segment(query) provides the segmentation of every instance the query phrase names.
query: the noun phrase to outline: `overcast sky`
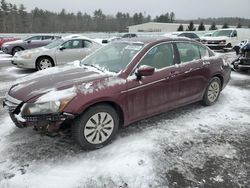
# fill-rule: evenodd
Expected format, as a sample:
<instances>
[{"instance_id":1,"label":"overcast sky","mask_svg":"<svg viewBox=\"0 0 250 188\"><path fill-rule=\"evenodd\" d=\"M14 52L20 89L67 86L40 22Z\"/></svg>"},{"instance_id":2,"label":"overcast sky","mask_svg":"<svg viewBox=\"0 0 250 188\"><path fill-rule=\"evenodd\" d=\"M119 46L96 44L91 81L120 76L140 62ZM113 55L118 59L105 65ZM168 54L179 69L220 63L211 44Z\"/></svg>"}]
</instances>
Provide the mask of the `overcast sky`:
<instances>
[{"instance_id":1,"label":"overcast sky","mask_svg":"<svg viewBox=\"0 0 250 188\"><path fill-rule=\"evenodd\" d=\"M164 13L173 11L175 14L177 19L191 19L213 17L239 17L250 18L250 0L70 0L9 0L5 0L10 3L20 4L24 4L28 11L36 7L56 12L60 11L64 8L68 12L78 12L76 11L87 12L88 14L92 14L94 10L102 9L105 14L115 14L119 11L124 12L128 12L132 14L136 12L141 12L149 14L153 17Z\"/></svg>"}]
</instances>

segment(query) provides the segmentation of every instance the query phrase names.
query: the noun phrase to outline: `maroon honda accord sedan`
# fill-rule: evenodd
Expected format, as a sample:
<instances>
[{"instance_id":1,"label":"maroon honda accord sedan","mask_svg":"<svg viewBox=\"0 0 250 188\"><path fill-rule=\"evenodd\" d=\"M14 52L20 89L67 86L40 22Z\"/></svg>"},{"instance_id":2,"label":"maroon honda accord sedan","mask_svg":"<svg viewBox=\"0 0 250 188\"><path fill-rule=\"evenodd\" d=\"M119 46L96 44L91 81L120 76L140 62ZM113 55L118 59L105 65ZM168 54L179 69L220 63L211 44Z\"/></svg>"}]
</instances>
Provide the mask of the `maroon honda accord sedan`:
<instances>
[{"instance_id":1,"label":"maroon honda accord sedan","mask_svg":"<svg viewBox=\"0 0 250 188\"><path fill-rule=\"evenodd\" d=\"M217 100L222 90L230 80L230 67L223 59L215 55L210 49L198 42L184 38L152 38L123 39L109 44L81 61L67 66L50 68L28 76L24 78L10 88L3 103L17 127L21 128L31 126L37 129L52 132L60 131L66 123L70 125L72 136L79 145L86 149L97 149L109 143L115 136L119 127L128 125L134 122L181 106L200 101L205 105L213 105Z\"/></svg>"}]
</instances>

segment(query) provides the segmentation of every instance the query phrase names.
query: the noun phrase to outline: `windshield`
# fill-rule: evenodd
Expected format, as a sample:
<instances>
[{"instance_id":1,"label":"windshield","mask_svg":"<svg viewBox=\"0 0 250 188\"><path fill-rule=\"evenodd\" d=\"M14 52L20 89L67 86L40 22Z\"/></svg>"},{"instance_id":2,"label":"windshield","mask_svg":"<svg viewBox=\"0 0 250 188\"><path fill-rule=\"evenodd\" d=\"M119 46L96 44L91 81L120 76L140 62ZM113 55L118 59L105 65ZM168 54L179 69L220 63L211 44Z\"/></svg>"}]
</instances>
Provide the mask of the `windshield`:
<instances>
[{"instance_id":1,"label":"windshield","mask_svg":"<svg viewBox=\"0 0 250 188\"><path fill-rule=\"evenodd\" d=\"M230 37L232 32L232 30L218 30L220 31L216 31L211 35L215 37L224 36Z\"/></svg>"},{"instance_id":2,"label":"windshield","mask_svg":"<svg viewBox=\"0 0 250 188\"><path fill-rule=\"evenodd\" d=\"M61 45L64 41L63 39L58 39L60 40L56 40L56 41L49 44L44 47L50 49L57 47Z\"/></svg>"},{"instance_id":3,"label":"windshield","mask_svg":"<svg viewBox=\"0 0 250 188\"><path fill-rule=\"evenodd\" d=\"M119 72L125 68L139 51L142 49L143 45L142 43L116 42L118 43L114 42L102 48L90 56L82 60L81 65L84 66L95 66L101 69L107 70L113 72Z\"/></svg>"}]
</instances>

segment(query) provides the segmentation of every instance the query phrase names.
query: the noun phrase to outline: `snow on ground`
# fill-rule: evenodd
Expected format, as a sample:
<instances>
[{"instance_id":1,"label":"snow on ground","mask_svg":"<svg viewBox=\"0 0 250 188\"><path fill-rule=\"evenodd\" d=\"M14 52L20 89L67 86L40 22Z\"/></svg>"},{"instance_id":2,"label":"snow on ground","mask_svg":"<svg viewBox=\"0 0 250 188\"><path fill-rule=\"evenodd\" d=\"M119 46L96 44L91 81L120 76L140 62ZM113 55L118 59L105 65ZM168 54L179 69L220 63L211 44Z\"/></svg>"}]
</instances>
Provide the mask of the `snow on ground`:
<instances>
[{"instance_id":1,"label":"snow on ground","mask_svg":"<svg viewBox=\"0 0 250 188\"><path fill-rule=\"evenodd\" d=\"M201 180L197 180L191 168L202 169L206 167L208 158L220 158L231 161L236 161L239 157L239 150L230 141L230 137L237 137L237 134L250 134L250 105L245 101L250 101L250 91L246 89L239 90L236 86L228 86L223 92L217 104L211 107L203 107L198 104L191 105L136 123L125 129L121 130L116 140L105 148L94 151L83 151L68 138L64 139L44 137L30 129L17 129L8 118L3 118L4 124L1 124L1 130L0 134L1 138L0 144L1 148L0 167L0 187L62 187L142 187L173 186L175 183L170 181L174 173L185 175L182 180L195 182L200 185L205 183ZM225 174L218 172L209 174L209 180L218 183L224 183ZM212 142L218 137L224 134L226 130L229 131L229 138L224 138L226 142ZM242 178L247 176L247 169L243 165L239 167ZM233 78L238 76L238 73L233 73ZM237 103L234 101L236 95L237 97ZM203 141L207 139L208 144ZM225 166L224 169L229 167Z\"/></svg>"},{"instance_id":2,"label":"snow on ground","mask_svg":"<svg viewBox=\"0 0 250 188\"><path fill-rule=\"evenodd\" d=\"M116 139L109 145L101 149L93 151L83 151L67 136L63 138L53 138L42 135L29 128L21 129L15 128L7 113L0 107L0 156L0 187L39 188L46 187L50 188L101 187L119 187L123 188L132 187L247 187L250 183L249 177L250 163L249 159L250 153L250 101L250 74L237 73L233 72L231 82L222 92L219 101L212 107L203 107L198 103L190 105L135 123L129 127L120 130ZM15 79L24 73L9 67L1 71L8 70Z\"/></svg>"}]
</instances>

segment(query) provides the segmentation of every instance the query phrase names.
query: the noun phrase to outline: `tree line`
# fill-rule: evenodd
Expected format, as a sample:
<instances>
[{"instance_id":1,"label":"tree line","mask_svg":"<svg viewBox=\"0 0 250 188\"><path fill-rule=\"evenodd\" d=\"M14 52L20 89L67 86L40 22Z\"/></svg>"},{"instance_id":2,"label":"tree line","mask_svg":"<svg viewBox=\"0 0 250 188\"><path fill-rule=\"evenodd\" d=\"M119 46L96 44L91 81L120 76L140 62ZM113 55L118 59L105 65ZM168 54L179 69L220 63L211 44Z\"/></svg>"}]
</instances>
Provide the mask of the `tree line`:
<instances>
[{"instance_id":1,"label":"tree line","mask_svg":"<svg viewBox=\"0 0 250 188\"><path fill-rule=\"evenodd\" d=\"M205 31L206 29L206 28L203 22L201 22L198 26L198 27L197 29L194 25L194 22L192 21L190 21L189 25L187 27L186 31ZM209 30L215 30L220 29L216 26L216 22L215 24L214 20L209 28ZM183 31L185 30L183 25L181 24L180 24L177 30L178 31ZM224 23L221 28L224 29L229 28L229 27L228 23ZM242 24L239 22L236 26L236 28L242 28ZM250 29L250 24L249 27Z\"/></svg>"},{"instance_id":2,"label":"tree line","mask_svg":"<svg viewBox=\"0 0 250 188\"><path fill-rule=\"evenodd\" d=\"M1 0L0 5L0 32L5 33L31 33L62 32L86 32L90 31L101 32L115 32L113 31L123 32L127 31L127 27L131 25L140 24L147 22L153 21L160 22L171 23L175 21L175 14L172 12L164 14L158 16L154 19L151 18L151 16L141 12L131 15L128 13L117 12L116 15L107 15L103 13L101 9L95 10L92 15L80 11L76 13L71 13L63 9L58 13L36 8L28 12L23 4L17 5L11 3L7 3L5 0Z\"/></svg>"},{"instance_id":3,"label":"tree line","mask_svg":"<svg viewBox=\"0 0 250 188\"><path fill-rule=\"evenodd\" d=\"M113 15L104 14L101 9L95 10L92 15L80 11L76 13L67 12L64 8L58 13L36 8L28 12L23 4L18 5L6 2L6 0L0 0L0 33L44 33L67 32L92 32L90 31L99 32L127 32L128 26L133 25L140 24L152 21L156 22L169 23L180 22L178 23L186 23L190 22L188 27L186 30L192 31L197 30L201 31L205 30L204 22L211 23L210 31L217 29L216 23L222 25L223 21L223 28L227 28L229 26L237 23L237 27L246 26L247 24L250 28L250 20L242 18L216 18L200 19L192 21L182 20L175 20L175 12L167 12L153 18L151 16L141 12L132 14L119 12ZM178 29L179 31L183 31L184 29L183 25L181 24ZM193 24L198 24L198 21L200 24L196 29Z\"/></svg>"}]
</instances>

